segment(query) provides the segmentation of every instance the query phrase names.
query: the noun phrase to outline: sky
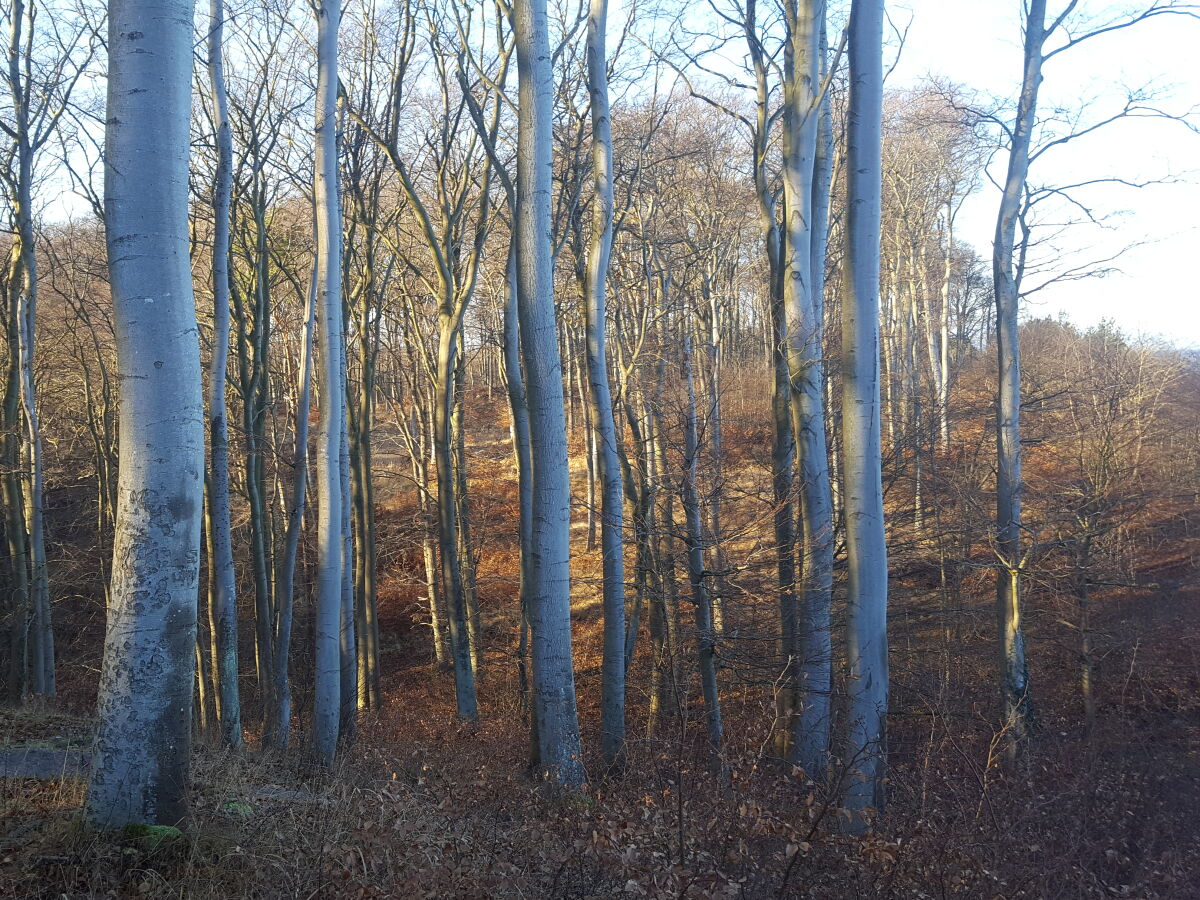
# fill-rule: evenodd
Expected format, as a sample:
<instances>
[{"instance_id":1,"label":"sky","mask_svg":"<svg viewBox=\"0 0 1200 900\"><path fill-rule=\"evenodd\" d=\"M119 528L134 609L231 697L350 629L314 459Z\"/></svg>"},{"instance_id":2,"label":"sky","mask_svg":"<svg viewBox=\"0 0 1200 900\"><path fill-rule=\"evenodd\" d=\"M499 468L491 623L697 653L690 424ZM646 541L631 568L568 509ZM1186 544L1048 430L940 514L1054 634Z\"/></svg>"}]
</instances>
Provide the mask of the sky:
<instances>
[{"instance_id":1,"label":"sky","mask_svg":"<svg viewBox=\"0 0 1200 900\"><path fill-rule=\"evenodd\" d=\"M1068 184L1096 178L1119 177L1134 181L1169 178L1171 182L1138 189L1114 185L1091 187L1081 198L1096 212L1111 214L1104 228L1086 225L1071 229L1069 240L1078 254L1064 256L1063 266L1120 255L1112 265L1118 270L1104 277L1055 284L1027 299L1026 316L1065 316L1085 327L1109 318L1130 335L1159 337L1181 347L1200 348L1200 279L1193 270L1200 259L1200 135L1177 122L1144 118L1115 124L1045 155L1029 173L1032 183ZM1100 118L1122 103L1126 89L1151 85L1160 107L1175 113L1195 108L1192 124L1200 128L1200 68L1195 49L1200 43L1200 20L1167 15L1087 42L1047 62L1040 100L1041 108L1076 107L1085 100ZM908 30L887 86L905 88L933 75L989 97L1010 101L1016 95L1021 71L1020 0L887 0L888 14L898 30ZM970 243L988 259L1000 191L985 180L963 207L956 222L957 237ZM1108 17L1128 5L1145 5L1151 0L1080 0L1080 12ZM64 190L50 205L78 214L83 204ZM610 21L621 22L627 0L613 0ZM992 163L992 176L1001 179L1006 159L1001 153ZM1050 0L1051 15L1067 0ZM889 52L894 59L898 43L894 34Z\"/></svg>"},{"instance_id":2,"label":"sky","mask_svg":"<svg viewBox=\"0 0 1200 900\"><path fill-rule=\"evenodd\" d=\"M1200 255L1200 136L1178 122L1145 118L1116 124L1045 154L1031 171L1031 182L1069 184L1096 178L1119 177L1135 181L1170 178L1172 183L1136 188L1108 184L1091 188L1084 199L1092 209L1113 214L1101 229L1087 224L1073 229L1069 240L1081 254L1074 261L1105 258L1129 247L1113 264L1120 270L1104 277L1054 284L1030 297L1025 315L1064 315L1085 327L1109 318L1128 334L1163 338L1181 347L1200 348L1200 279L1195 274ZM1159 108L1175 113L1200 107L1200 68L1195 49L1200 43L1200 21L1169 15L1085 42L1047 62L1040 101L1043 108L1075 106L1088 99L1100 119L1123 104L1127 88L1154 87ZM1015 98L1021 73L1020 0L896 0L887 5L893 23L908 34L888 86L903 87L932 74L994 97ZM989 257L1000 191L985 181L964 207L957 224L959 235ZM1107 0L1082 0L1083 12L1105 16L1124 7ZM1006 159L1002 155L993 163L992 176L1001 179ZM1062 5L1051 0L1051 12Z\"/></svg>"}]
</instances>

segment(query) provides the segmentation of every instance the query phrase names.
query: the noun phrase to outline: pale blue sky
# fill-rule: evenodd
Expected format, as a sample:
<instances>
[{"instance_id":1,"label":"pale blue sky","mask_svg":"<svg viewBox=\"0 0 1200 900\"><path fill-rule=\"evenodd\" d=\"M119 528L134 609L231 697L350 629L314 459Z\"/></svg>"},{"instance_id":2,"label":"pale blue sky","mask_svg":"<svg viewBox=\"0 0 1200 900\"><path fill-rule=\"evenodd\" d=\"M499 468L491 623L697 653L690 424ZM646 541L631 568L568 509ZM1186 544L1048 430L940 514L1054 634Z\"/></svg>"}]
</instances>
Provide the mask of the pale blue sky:
<instances>
[{"instance_id":1,"label":"pale blue sky","mask_svg":"<svg viewBox=\"0 0 1200 900\"><path fill-rule=\"evenodd\" d=\"M1178 123L1144 119L1116 125L1045 155L1030 178L1045 183L1073 183L1097 177L1117 176L1144 180L1170 174L1183 181L1137 189L1109 185L1093 189L1086 200L1100 210L1125 211L1108 230L1082 226L1074 241L1091 247L1089 259L1103 257L1122 247L1143 242L1115 262L1121 271L1100 279L1054 285L1032 297L1028 313L1057 315L1062 310L1078 324L1089 325L1110 317L1128 332L1161 336L1181 346L1200 346L1200 280L1195 271L1200 258L1200 137ZM1200 105L1200 69L1196 49L1200 42L1200 21L1170 15L1087 42L1048 62L1041 97L1046 108L1095 97L1098 111L1124 99L1123 88L1155 83L1163 92L1158 105L1175 113ZM895 0L888 9L900 27L911 18L906 45L890 83L900 86L932 73L995 96L1014 97L1021 72L1019 0ZM986 182L962 211L959 234L988 255L999 192ZM1105 0L1083 0L1083 11L1103 16L1125 6ZM1001 175L1005 159L999 156L993 170Z\"/></svg>"}]
</instances>

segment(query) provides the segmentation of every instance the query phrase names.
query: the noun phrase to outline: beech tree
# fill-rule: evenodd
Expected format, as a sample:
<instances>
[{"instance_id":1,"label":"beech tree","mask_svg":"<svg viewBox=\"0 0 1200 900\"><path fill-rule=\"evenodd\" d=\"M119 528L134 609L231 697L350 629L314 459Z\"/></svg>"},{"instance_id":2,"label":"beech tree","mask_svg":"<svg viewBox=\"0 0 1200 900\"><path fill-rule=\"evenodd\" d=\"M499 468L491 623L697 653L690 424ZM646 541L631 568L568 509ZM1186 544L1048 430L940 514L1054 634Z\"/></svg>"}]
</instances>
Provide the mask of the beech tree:
<instances>
[{"instance_id":1,"label":"beech tree","mask_svg":"<svg viewBox=\"0 0 1200 900\"><path fill-rule=\"evenodd\" d=\"M830 633L834 538L833 516L826 433L823 325L820 314L824 301L815 295L824 285L824 273L816 274L814 261L823 269L825 233L815 225L828 198L816 190L816 161L824 91L820 78L825 69L821 36L825 26L825 3L789 0L785 16L788 36L786 48L783 120L784 252L782 277L790 415L798 461L803 583L795 623L797 640L790 652L796 660L798 693L793 757L813 778L822 778L828 763L832 653Z\"/></svg>"},{"instance_id":2,"label":"beech tree","mask_svg":"<svg viewBox=\"0 0 1200 900\"><path fill-rule=\"evenodd\" d=\"M1115 114L1038 141L1038 108L1044 65L1053 58L1097 38L1161 16L1198 16L1193 3L1159 0L1097 18L1080 16L1080 0L1069 0L1056 15L1048 12L1046 0L1031 0L1024 11L1023 74L1013 124L1002 124L1007 140L1008 158L993 242L993 280L996 308L996 340L999 381L996 410L997 448L996 500L997 611L999 635L1002 724L1010 757L1018 754L1030 732L1033 710L1022 618L1021 583L1026 556L1021 507L1022 482L1021 411L1021 370L1019 336L1020 299L1029 289L1021 284L1029 268L1031 206L1048 196L1070 199L1072 190L1093 182L1034 191L1029 186L1030 163L1050 150L1092 133L1120 119L1136 115L1165 116L1162 112L1132 98Z\"/></svg>"},{"instance_id":3,"label":"beech tree","mask_svg":"<svg viewBox=\"0 0 1200 900\"><path fill-rule=\"evenodd\" d=\"M85 816L92 827L115 828L131 823L177 825L186 815L204 463L204 422L199 351L188 242L187 198L194 6L190 0L112 0L109 11L109 94L105 143L105 220L120 372L120 467L112 577L112 604L108 613L94 753Z\"/></svg>"},{"instance_id":4,"label":"beech tree","mask_svg":"<svg viewBox=\"0 0 1200 900\"><path fill-rule=\"evenodd\" d=\"M848 696L844 757L848 770L842 795L849 830L858 833L867 829L871 811L883 811L886 755L886 717L888 697L888 658L887 625L888 577L881 471L879 374L879 279L881 195L882 46L883 0L853 0L849 29L850 88L847 133L846 244L844 262L842 405L848 616L847 630Z\"/></svg>"},{"instance_id":5,"label":"beech tree","mask_svg":"<svg viewBox=\"0 0 1200 900\"><path fill-rule=\"evenodd\" d=\"M0 214L9 218L0 270L1 462L11 699L54 690L49 571L73 655L105 604L108 617L88 822L100 827L185 820L190 724L222 743L201 753L241 749L243 708L262 712L262 746L282 755L298 722L308 760L327 770L353 741L383 732L385 688L455 699L402 710L408 735L435 733L490 753L499 732L530 746L529 772L560 790L584 786L586 750L608 775L647 778L647 822L668 797L680 851L669 878L751 871L744 854L708 852L736 806L721 849L745 826L800 840L788 822L716 788L768 770L802 777L813 841L835 819L852 835L876 828L887 801L889 703L896 702L896 771L911 771L915 710L929 706L920 806L950 766L1026 746L1032 718L1020 594L1032 575L1066 618L1037 617L1039 641L1065 627L1088 731L1104 722L1105 588L1135 588L1137 528L1191 537L1186 487L1150 525L1140 494L1154 481L1189 482L1196 440L1166 425L1195 380L1194 360L1098 330L1018 320L1022 299L1076 273L1035 238L1040 213L1088 185L1041 186L1029 174L1042 155L1126 115L1155 114L1132 94L1123 111L1097 121L1037 104L1045 64L1082 42L1192 5L1167 1L1086 16L1078 0L1027 0L1024 83L1014 120L964 109L961 89L932 82L884 91L884 0L852 0L847 30L828 0L715 0L628 13L618 38L608 2L422 0L394 5L212 0L198 23L190 0L113 0L106 147L95 155L87 110L69 105L90 64L91 36L82 19L44 31L52 0L13 0L0 111ZM996 574L1004 717L995 739L982 727L950 762L935 747L974 696L965 663L978 648L973 573ZM957 211L984 169L981 120L1009 151L989 288L985 262L957 235ZM45 152L59 141L61 170L92 207L89 221L40 222ZM64 693L76 697L92 670L73 666ZM106 169L105 203L91 189L93 158ZM89 562L115 535L111 572ZM780 893L805 854L788 850ZM701 808L708 821L695 841L687 829ZM1022 381L1019 340L1033 350ZM891 664L906 677L891 697ZM108 266L96 256L106 226Z\"/></svg>"},{"instance_id":6,"label":"beech tree","mask_svg":"<svg viewBox=\"0 0 1200 900\"><path fill-rule=\"evenodd\" d=\"M212 278L214 313L213 349L210 366L208 408L210 455L207 489L210 600L210 620L213 633L213 662L215 669L217 715L224 740L236 750L242 745L238 668L236 584L230 519L229 442L226 403L226 378L230 332L229 298L230 222L233 185L233 147L224 72L224 30L225 10L222 0L211 0L207 66L214 112L215 140L218 160L213 195L214 226L212 256Z\"/></svg>"},{"instance_id":7,"label":"beech tree","mask_svg":"<svg viewBox=\"0 0 1200 900\"><path fill-rule=\"evenodd\" d=\"M617 451L617 445L605 339L607 279L614 221L611 124L608 97L608 62L605 47L608 0L591 0L587 28L587 78L591 104L592 138L592 162L594 186L592 233L587 264L587 361L602 492L601 521L601 541L603 557L604 635L602 698L601 751L607 764L614 764L622 753L625 731L625 573L623 545L623 487Z\"/></svg>"},{"instance_id":8,"label":"beech tree","mask_svg":"<svg viewBox=\"0 0 1200 900\"><path fill-rule=\"evenodd\" d=\"M519 80L518 109L519 123L516 192L517 287L530 433L532 480L532 518L530 573L533 686L540 767L551 780L568 787L582 784L584 775L576 702L570 618L570 492L561 360L554 303L553 260L551 241L553 72L550 61L546 0L514 0L513 12Z\"/></svg>"},{"instance_id":9,"label":"beech tree","mask_svg":"<svg viewBox=\"0 0 1200 900\"><path fill-rule=\"evenodd\" d=\"M313 739L316 758L326 766L332 762L339 734L342 671L341 654L343 574L345 542L342 505L344 501L341 467L345 399L343 318L341 284L341 214L338 188L337 121L337 39L341 13L340 0L327 0L314 8L317 20L317 89L315 115L315 138L314 189L317 245L316 268L317 339L320 347L318 382L320 394L320 421L317 441L318 555Z\"/></svg>"}]
</instances>

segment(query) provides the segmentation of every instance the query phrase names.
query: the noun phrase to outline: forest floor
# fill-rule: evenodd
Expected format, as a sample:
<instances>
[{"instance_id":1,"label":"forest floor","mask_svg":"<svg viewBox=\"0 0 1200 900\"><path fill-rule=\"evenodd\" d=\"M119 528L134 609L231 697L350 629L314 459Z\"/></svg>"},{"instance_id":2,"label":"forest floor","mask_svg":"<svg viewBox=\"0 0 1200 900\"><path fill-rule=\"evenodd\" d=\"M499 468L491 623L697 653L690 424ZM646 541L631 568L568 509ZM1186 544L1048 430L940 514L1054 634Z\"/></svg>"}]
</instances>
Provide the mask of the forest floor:
<instances>
[{"instance_id":1,"label":"forest floor","mask_svg":"<svg viewBox=\"0 0 1200 900\"><path fill-rule=\"evenodd\" d=\"M593 780L583 792L557 795L528 777L528 734L517 705L514 647L515 497L502 428L482 422L472 452L472 517L478 541L481 605L488 612L478 727L454 722L451 677L433 666L420 608L419 549L414 549L412 504L399 459L380 446L380 545L384 707L361 716L355 741L332 771L313 771L302 753L228 752L201 738L194 749L190 825L181 836L89 834L78 825L85 785L81 769L50 778L0 777L0 896L17 898L440 897L482 898L737 897L1200 898L1200 596L1195 539L1173 541L1140 573L1137 587L1111 590L1096 605L1098 720L1090 734L1083 728L1074 632L1058 606L1030 592L1030 656L1039 724L1029 753L1014 766L1004 762L995 728L990 578L965 578L956 603L952 641L946 641L943 596L919 564L893 582L889 807L868 839L840 835L834 796L771 755L771 673L760 664L771 606L753 566L731 580L727 614L738 630L728 636L721 675L728 742L719 767L704 741L696 691L681 683L677 708L656 734L646 733L647 663L642 652L629 675L629 750L624 772L607 778L589 755ZM0 710L0 747L83 754L89 746L102 617L93 602L63 605L62 697L56 705ZM599 560L578 526L574 571L577 678L585 748L596 747L600 661ZM758 513L729 516L740 558L770 560L753 542ZM296 664L298 719L307 714L304 665ZM310 639L301 616L296 644Z\"/></svg>"}]
</instances>

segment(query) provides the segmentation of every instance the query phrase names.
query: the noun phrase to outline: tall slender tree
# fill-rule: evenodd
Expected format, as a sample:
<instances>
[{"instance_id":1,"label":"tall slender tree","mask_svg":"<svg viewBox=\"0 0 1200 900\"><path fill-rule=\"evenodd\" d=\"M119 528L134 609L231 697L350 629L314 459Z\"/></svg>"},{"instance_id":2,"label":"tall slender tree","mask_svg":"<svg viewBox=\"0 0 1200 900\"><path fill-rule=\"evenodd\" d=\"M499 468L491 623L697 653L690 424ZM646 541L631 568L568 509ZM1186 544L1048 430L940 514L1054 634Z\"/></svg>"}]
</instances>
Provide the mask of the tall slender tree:
<instances>
[{"instance_id":1,"label":"tall slender tree","mask_svg":"<svg viewBox=\"0 0 1200 900\"><path fill-rule=\"evenodd\" d=\"M815 196L814 185L821 102L821 37L825 16L824 0L788 0L786 20L788 36L785 58L783 165L785 244L783 284L791 421L797 453L801 515L803 581L796 623L796 640L791 652L796 656L798 694L793 743L793 757L813 778L821 778L826 770L829 744L831 665L830 613L833 565L833 521L824 407L823 330L815 288L824 282L813 273L814 242L825 237L814 229Z\"/></svg>"},{"instance_id":2,"label":"tall slender tree","mask_svg":"<svg viewBox=\"0 0 1200 900\"><path fill-rule=\"evenodd\" d=\"M601 543L603 559L603 593L604 633L601 714L601 752L606 764L614 765L622 753L625 735L625 580L623 542L623 491L605 345L607 277L612 244L614 215L611 124L608 95L608 66L606 50L607 0L591 0L587 28L587 82L591 101L593 182L594 186L592 231L587 263L586 287L587 293L586 323L588 376L602 489L601 506Z\"/></svg>"},{"instance_id":3,"label":"tall slender tree","mask_svg":"<svg viewBox=\"0 0 1200 900\"><path fill-rule=\"evenodd\" d=\"M1196 4L1174 0L1156 0L1100 18L1077 20L1080 0L1068 0L1056 15L1048 15L1046 0L1029 0L1024 9L1023 74L1013 125L1004 127L1009 153L993 244L993 284L996 308L996 344L999 381L996 410L997 455L996 504L997 606L1001 699L1008 757L1016 757L1029 734L1034 716L1022 618L1021 582L1025 556L1022 537L1021 365L1019 339L1019 321L1022 280L1029 266L1030 236L1029 215L1034 204L1051 196L1070 199L1071 187L1029 189L1028 180L1031 162L1053 147L1059 147L1131 115L1165 116L1162 112L1131 98L1117 114L1087 125L1074 121L1069 131L1048 138L1035 148L1039 96L1046 61L1096 38L1163 16L1200 17Z\"/></svg>"},{"instance_id":4,"label":"tall slender tree","mask_svg":"<svg viewBox=\"0 0 1200 900\"><path fill-rule=\"evenodd\" d=\"M340 0L325 0L314 7L317 20L317 85L315 119L314 201L316 205L317 260L316 265L318 340L321 354L318 375L320 414L316 459L318 504L317 547L315 691L313 717L314 756L325 765L333 761L339 734L339 711L341 703L341 620L345 542L343 533L341 460L345 394L343 315L341 292L341 219L338 189L337 128L337 40L341 11Z\"/></svg>"},{"instance_id":5,"label":"tall slender tree","mask_svg":"<svg viewBox=\"0 0 1200 900\"><path fill-rule=\"evenodd\" d=\"M1021 489L1019 311L1019 277L1014 268L1017 225L1024 203L1032 134L1035 125L1046 29L1046 0L1030 0L1025 17L1024 68L1001 203L997 218L993 251L993 280L997 315L996 332L999 381L996 411L997 435L997 486L996 549L999 562L997 570L997 611L1000 639L1000 680L1003 714L1010 752L1023 744L1030 722L1031 700L1021 615L1020 571L1021 567Z\"/></svg>"},{"instance_id":6,"label":"tall slender tree","mask_svg":"<svg viewBox=\"0 0 1200 900\"><path fill-rule=\"evenodd\" d=\"M226 379L230 333L229 280L231 199L233 187L233 148L224 71L224 38L225 12L223 0L211 0L207 69L212 97L217 164L213 195L214 226L211 270L214 310L213 346L210 365L208 411L210 462L207 481L210 607L214 649L213 660L216 679L216 708L223 740L236 750L243 745L238 680L236 581L230 521L229 441L226 399Z\"/></svg>"},{"instance_id":7,"label":"tall slender tree","mask_svg":"<svg viewBox=\"0 0 1200 900\"><path fill-rule=\"evenodd\" d=\"M850 89L847 134L847 216L843 282L843 473L847 552L847 624L848 698L844 757L849 768L843 794L848 830L859 833L868 827L870 810L882 810L886 753L886 716L888 697L887 612L888 576L881 475L879 364L879 293L881 194L882 48L883 0L853 0L849 26Z\"/></svg>"},{"instance_id":8,"label":"tall slender tree","mask_svg":"<svg viewBox=\"0 0 1200 900\"><path fill-rule=\"evenodd\" d=\"M530 574L532 651L535 710L540 766L550 780L569 788L584 782L574 679L570 610L570 488L562 372L554 298L551 210L553 174L553 71L551 65L546 0L515 0L513 7L519 82L518 105L518 171L516 194L517 283L522 352L525 368L533 484Z\"/></svg>"}]
</instances>

